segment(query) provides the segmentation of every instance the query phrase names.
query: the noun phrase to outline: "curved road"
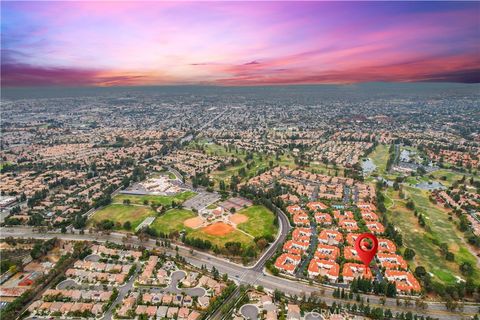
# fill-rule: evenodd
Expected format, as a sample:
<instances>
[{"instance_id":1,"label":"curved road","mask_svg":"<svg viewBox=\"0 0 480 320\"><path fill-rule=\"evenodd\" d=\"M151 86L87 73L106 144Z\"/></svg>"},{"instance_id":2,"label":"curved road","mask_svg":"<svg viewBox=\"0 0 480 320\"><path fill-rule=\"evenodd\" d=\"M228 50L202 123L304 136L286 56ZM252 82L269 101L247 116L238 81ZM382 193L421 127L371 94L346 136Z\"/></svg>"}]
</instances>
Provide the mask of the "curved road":
<instances>
[{"instance_id":1,"label":"curved road","mask_svg":"<svg viewBox=\"0 0 480 320\"><path fill-rule=\"evenodd\" d=\"M210 269L214 266L220 273L227 273L230 278L241 284L260 285L267 289L273 290L277 289L287 294L299 296L305 296L316 295L329 305L334 302L345 304L346 300L332 298L333 287L327 286L314 286L304 282L285 279L263 273L265 262L275 253L276 249L283 241L288 233L288 220L284 214L280 212L279 217L280 222L279 237L264 254L255 265L248 267L243 266L205 252L197 251L190 253L191 248L179 246L179 254L191 264L197 267L204 265ZM135 235L127 239L124 234L114 233L108 235L96 234L64 234L57 232L42 234L34 233L31 228L0 228L0 238L8 237L46 239L55 237L67 240L107 242L107 241L135 246L142 246L148 249L163 249L168 254L175 255L176 251L172 248L158 248L153 239L146 241L139 240ZM419 315L429 316L441 319L462 319L473 316L479 312L480 304L464 304L462 312L456 311L448 311L443 302L427 302L427 309L420 309L415 306L414 297L410 306L397 306L396 299L387 298L384 305L381 304L381 297L372 295L361 295L365 300L368 298L372 307L379 307L388 308L395 312L406 312L410 311Z\"/></svg>"}]
</instances>

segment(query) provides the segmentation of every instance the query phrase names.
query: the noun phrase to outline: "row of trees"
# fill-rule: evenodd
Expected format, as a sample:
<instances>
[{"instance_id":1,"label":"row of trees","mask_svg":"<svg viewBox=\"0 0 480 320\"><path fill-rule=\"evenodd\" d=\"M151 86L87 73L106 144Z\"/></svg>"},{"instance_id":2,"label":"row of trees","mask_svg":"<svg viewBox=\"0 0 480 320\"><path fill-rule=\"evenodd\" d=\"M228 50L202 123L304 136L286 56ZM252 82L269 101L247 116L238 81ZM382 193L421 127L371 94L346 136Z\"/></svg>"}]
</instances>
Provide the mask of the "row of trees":
<instances>
[{"instance_id":1,"label":"row of trees","mask_svg":"<svg viewBox=\"0 0 480 320\"><path fill-rule=\"evenodd\" d=\"M359 278L355 278L350 284L350 289L352 293L357 293L359 292L368 293L372 292L378 295L384 295L388 297L395 297L397 294L396 286L394 282L384 280L380 282L369 280L371 279Z\"/></svg>"}]
</instances>

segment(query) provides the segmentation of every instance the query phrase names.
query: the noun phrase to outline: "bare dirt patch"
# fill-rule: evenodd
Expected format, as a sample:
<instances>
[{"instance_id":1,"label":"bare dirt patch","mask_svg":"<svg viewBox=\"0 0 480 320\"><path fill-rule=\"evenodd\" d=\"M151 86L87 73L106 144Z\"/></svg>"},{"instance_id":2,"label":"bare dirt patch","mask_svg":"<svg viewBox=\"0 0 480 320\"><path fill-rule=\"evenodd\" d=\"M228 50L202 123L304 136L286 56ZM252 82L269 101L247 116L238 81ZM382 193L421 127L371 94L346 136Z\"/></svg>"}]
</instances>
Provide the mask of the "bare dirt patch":
<instances>
[{"instance_id":1,"label":"bare dirt patch","mask_svg":"<svg viewBox=\"0 0 480 320\"><path fill-rule=\"evenodd\" d=\"M213 224L206 227L202 229L202 231L210 235L218 236L222 236L226 235L235 230L233 227L223 222L217 222Z\"/></svg>"},{"instance_id":2,"label":"bare dirt patch","mask_svg":"<svg viewBox=\"0 0 480 320\"><path fill-rule=\"evenodd\" d=\"M236 225L243 223L248 221L248 217L246 215L242 214L239 214L238 213L231 215L229 218L230 221Z\"/></svg>"},{"instance_id":3,"label":"bare dirt patch","mask_svg":"<svg viewBox=\"0 0 480 320\"><path fill-rule=\"evenodd\" d=\"M203 219L199 217L193 217L195 218L190 218L185 220L184 223L185 226L193 229L197 228L202 225L203 221Z\"/></svg>"}]
</instances>

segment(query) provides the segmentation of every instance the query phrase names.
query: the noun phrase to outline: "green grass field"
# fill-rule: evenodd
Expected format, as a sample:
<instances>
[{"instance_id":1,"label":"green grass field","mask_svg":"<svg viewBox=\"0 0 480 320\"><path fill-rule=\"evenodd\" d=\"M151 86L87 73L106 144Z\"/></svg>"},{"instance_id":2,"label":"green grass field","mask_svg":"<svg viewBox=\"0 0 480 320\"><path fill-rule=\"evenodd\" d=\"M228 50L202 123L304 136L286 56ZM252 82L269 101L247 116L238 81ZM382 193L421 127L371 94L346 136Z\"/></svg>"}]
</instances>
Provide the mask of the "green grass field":
<instances>
[{"instance_id":1,"label":"green grass field","mask_svg":"<svg viewBox=\"0 0 480 320\"><path fill-rule=\"evenodd\" d=\"M253 155L253 159L248 161L251 163L250 168L247 168L247 162L245 159L248 153L243 150L238 150L238 152L232 151L228 151L226 147L211 143L206 143L203 141L199 141L190 145L190 147L195 148L202 147L209 155L222 156L233 156L242 160L242 164L227 167L226 170L219 170L212 172L211 176L217 186L221 180L228 184L233 175L239 176L239 171L243 168L246 172L246 177L240 177L241 180L245 180L246 178L250 178L258 174L259 170L264 170L269 168L271 162L274 166L278 165L294 167L294 158L289 155L282 155L277 159L274 155L270 155L255 153Z\"/></svg>"},{"instance_id":2,"label":"green grass field","mask_svg":"<svg viewBox=\"0 0 480 320\"><path fill-rule=\"evenodd\" d=\"M468 173L466 173L456 172L451 170L445 169L441 169L436 171L435 171L430 174L431 175L438 181L442 183L444 185L448 187L449 187L455 182L462 179L464 175L469 179L472 175ZM478 179L478 176L474 177Z\"/></svg>"},{"instance_id":3,"label":"green grass field","mask_svg":"<svg viewBox=\"0 0 480 320\"><path fill-rule=\"evenodd\" d=\"M90 220L90 225L94 224L103 220L110 220L117 224L123 225L124 221L125 222L129 220L132 226L131 230L135 230L136 227L147 217L156 215L155 211L148 207L142 206L138 206L118 204L111 204L94 213ZM116 226L117 227L114 228L118 230L124 228Z\"/></svg>"},{"instance_id":4,"label":"green grass field","mask_svg":"<svg viewBox=\"0 0 480 320\"><path fill-rule=\"evenodd\" d=\"M246 177L239 177L241 181L248 179L257 175L260 170L268 170L271 162L273 166L286 166L292 168L296 168L295 159L291 154L284 154L277 158L276 156L272 155L256 153L253 154L253 159L248 161L251 163L250 168L247 168L246 156L247 152L239 149L236 153L234 150L229 151L224 147L213 143L209 143L205 140L200 140L190 143L188 148L193 149L203 149L207 154L217 156L233 156L243 161L240 165L226 167L226 170L218 170L209 174L214 181L217 188L221 180L228 184L233 175L239 176L239 172L243 167L246 171ZM343 168L339 167L335 168L333 165L329 165L320 162L316 163L311 163L306 167L304 169L311 172L334 175L336 173L341 176L343 175Z\"/></svg>"},{"instance_id":5,"label":"green grass field","mask_svg":"<svg viewBox=\"0 0 480 320\"><path fill-rule=\"evenodd\" d=\"M184 226L184 221L190 218L196 217L198 215L193 212L188 210L180 209L171 209L164 214L156 218L154 222L149 226L152 228L161 233L168 234L175 231L179 232L183 230L188 231L193 230Z\"/></svg>"},{"instance_id":6,"label":"green grass field","mask_svg":"<svg viewBox=\"0 0 480 320\"><path fill-rule=\"evenodd\" d=\"M147 200L149 204L164 205L170 205L173 201L177 203L182 203L186 200L196 195L196 193L192 191L186 191L172 196L150 195L131 195L121 194L116 196L111 200L115 203L123 203L124 200L129 199L131 202L131 204L139 204L143 205L145 200Z\"/></svg>"},{"instance_id":7,"label":"green grass field","mask_svg":"<svg viewBox=\"0 0 480 320\"><path fill-rule=\"evenodd\" d=\"M168 234L176 231L178 232L185 231L187 234L187 238L195 238L204 240L208 240L213 244L221 248L228 242L238 242L242 243L242 246L246 247L250 245L254 245L253 239L238 230L234 230L225 236L216 236L205 233L202 228L196 229L189 228L184 225L184 221L197 216L194 212L183 209L171 209L161 216L157 217L150 227L161 233Z\"/></svg>"},{"instance_id":8,"label":"green grass field","mask_svg":"<svg viewBox=\"0 0 480 320\"><path fill-rule=\"evenodd\" d=\"M375 171L381 175L386 173L386 167L389 156L389 145L381 144L379 144L375 149L369 156L369 157L377 167Z\"/></svg>"},{"instance_id":9,"label":"green grass field","mask_svg":"<svg viewBox=\"0 0 480 320\"><path fill-rule=\"evenodd\" d=\"M254 237L267 236L275 236L278 228L274 225L275 217L273 213L264 206L256 205L238 211L239 214L244 214L249 218L247 222L242 223L237 226L239 229L244 231Z\"/></svg>"},{"instance_id":10,"label":"green grass field","mask_svg":"<svg viewBox=\"0 0 480 320\"><path fill-rule=\"evenodd\" d=\"M222 236L211 235L204 232L200 229L196 229L188 233L187 237L192 238L196 238L204 240L209 240L213 244L219 247L219 248L223 248L227 242L240 242L244 248L251 245L255 245L252 238L237 230L234 230L226 235Z\"/></svg>"},{"instance_id":11,"label":"green grass field","mask_svg":"<svg viewBox=\"0 0 480 320\"><path fill-rule=\"evenodd\" d=\"M414 249L417 253L414 259L410 264L412 271L417 266L421 265L434 275L433 279L446 284L454 284L457 280L456 276L464 278L459 269L459 265L463 262L467 261L471 263L475 270L472 279L480 284L480 274L475 257L468 249L462 235L457 229L453 222L448 220L448 211L442 207L431 203L428 198L428 192L410 187L403 187L407 197L411 198L415 204L417 210L425 216L426 222L430 229L427 230L419 225L417 219L412 211L406 208L406 200L400 199L397 192L392 189L388 189L387 196L393 199L393 206L388 210L389 220L399 229L403 236L405 246ZM438 245L440 243L447 243L450 251L455 254L455 262L446 261Z\"/></svg>"}]
</instances>

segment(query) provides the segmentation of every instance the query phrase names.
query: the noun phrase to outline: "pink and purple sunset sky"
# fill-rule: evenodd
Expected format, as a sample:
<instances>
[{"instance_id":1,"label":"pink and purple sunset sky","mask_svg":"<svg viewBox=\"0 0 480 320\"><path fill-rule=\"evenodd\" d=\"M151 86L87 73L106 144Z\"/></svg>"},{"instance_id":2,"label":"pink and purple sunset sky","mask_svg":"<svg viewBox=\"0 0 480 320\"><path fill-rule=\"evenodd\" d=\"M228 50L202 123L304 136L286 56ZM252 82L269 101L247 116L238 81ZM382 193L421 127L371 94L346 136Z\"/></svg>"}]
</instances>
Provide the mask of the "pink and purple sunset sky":
<instances>
[{"instance_id":1,"label":"pink and purple sunset sky","mask_svg":"<svg viewBox=\"0 0 480 320\"><path fill-rule=\"evenodd\" d=\"M1 66L2 86L88 86L193 84L238 85L302 84L329 83L442 81L461 82L480 82L480 2L186 2L91 2L83 1L61 2L47 2L1 1Z\"/></svg>"}]
</instances>

